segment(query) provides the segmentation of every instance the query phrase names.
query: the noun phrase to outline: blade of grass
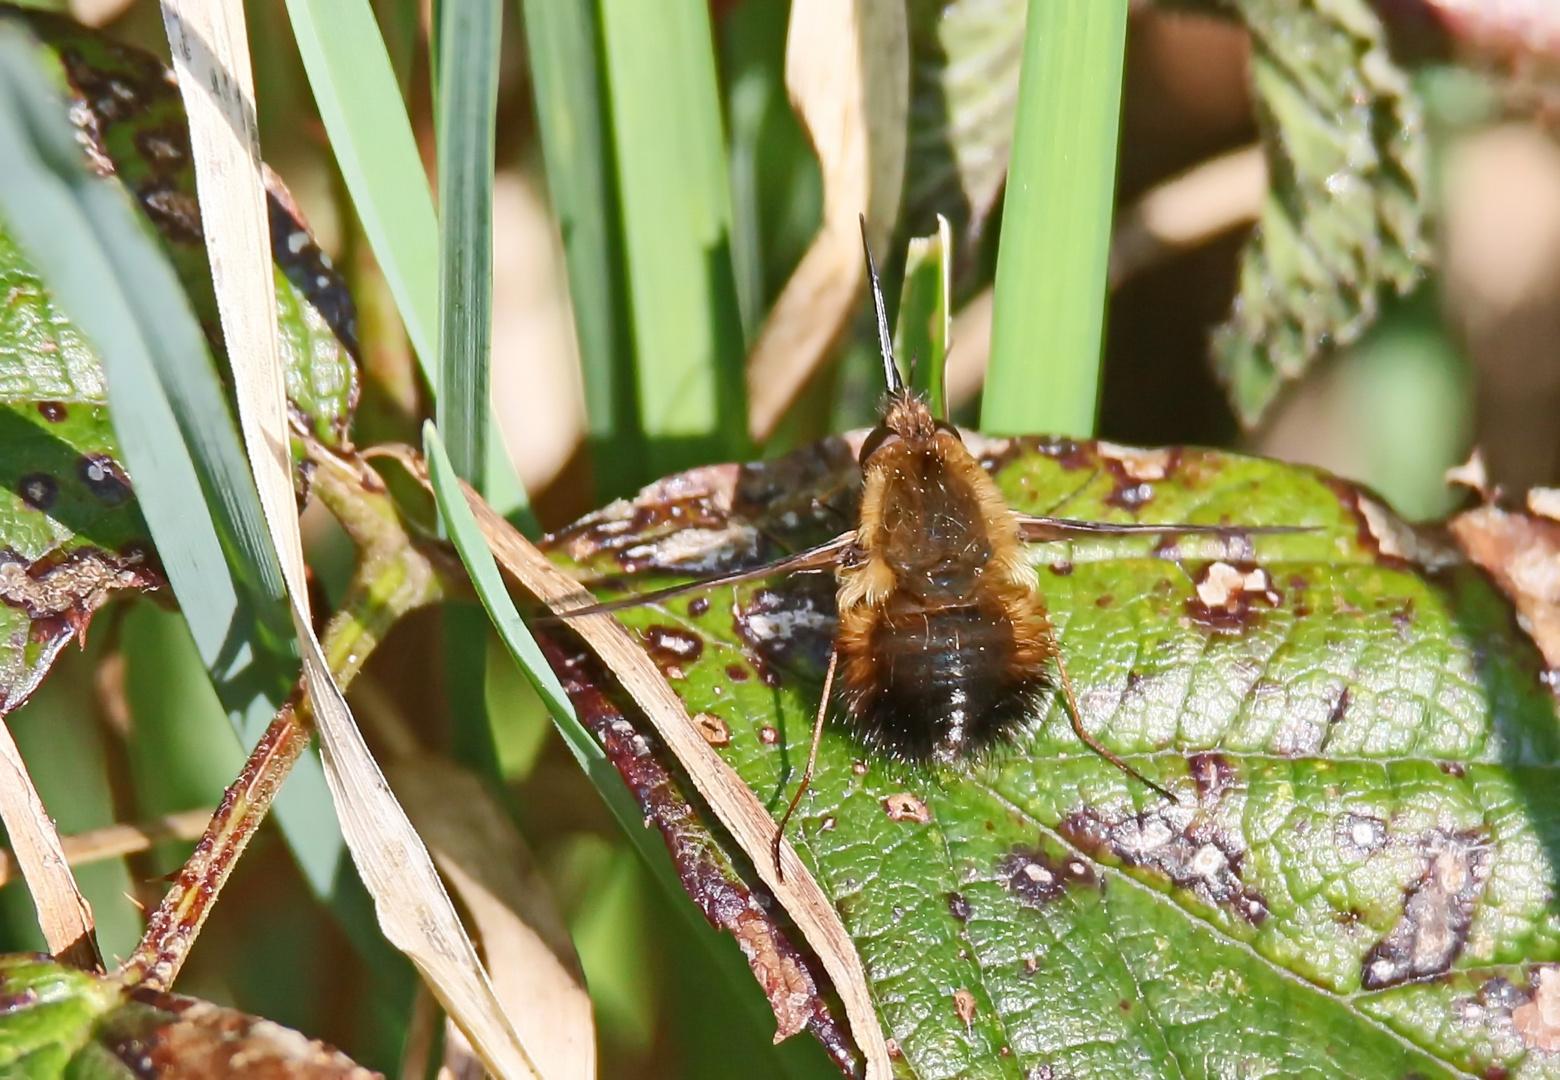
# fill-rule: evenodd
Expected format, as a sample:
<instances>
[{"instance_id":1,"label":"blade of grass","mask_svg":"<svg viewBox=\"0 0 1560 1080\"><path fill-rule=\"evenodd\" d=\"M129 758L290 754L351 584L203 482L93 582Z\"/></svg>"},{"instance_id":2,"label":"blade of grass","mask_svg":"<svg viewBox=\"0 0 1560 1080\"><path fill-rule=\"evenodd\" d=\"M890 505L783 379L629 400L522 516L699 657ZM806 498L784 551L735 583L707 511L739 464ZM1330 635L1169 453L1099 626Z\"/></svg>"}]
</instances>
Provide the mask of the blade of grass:
<instances>
[{"instance_id":1,"label":"blade of grass","mask_svg":"<svg viewBox=\"0 0 1560 1080\"><path fill-rule=\"evenodd\" d=\"M951 337L952 262L953 258L951 227L946 217L937 214L938 231L931 236L910 239L895 329L895 355L910 365L912 389L926 397L934 416L947 418L948 407L945 380L946 359Z\"/></svg>"},{"instance_id":2,"label":"blade of grass","mask_svg":"<svg viewBox=\"0 0 1560 1080\"><path fill-rule=\"evenodd\" d=\"M441 383L435 408L440 429L451 434L451 460L461 478L488 494L488 404L490 393L492 267L492 211L499 48L502 20L501 0L463 0L435 4L435 47L440 58L435 79L437 160L439 178ZM467 603L444 609L443 632L447 695L453 727L452 749L457 759L496 785L501 785L497 755L484 696L486 619Z\"/></svg>"},{"instance_id":3,"label":"blade of grass","mask_svg":"<svg viewBox=\"0 0 1560 1080\"><path fill-rule=\"evenodd\" d=\"M620 239L613 156L606 125L606 94L599 51L600 26L594 0L524 0L520 3L531 67L533 94L551 203L560 224L585 391L588 431L598 501L628 495L649 477L643 465L643 441L638 418L626 285L618 254Z\"/></svg>"},{"instance_id":4,"label":"blade of grass","mask_svg":"<svg viewBox=\"0 0 1560 1080\"><path fill-rule=\"evenodd\" d=\"M420 4L415 0L373 0L385 43L386 51L403 97L409 99L413 72L420 33Z\"/></svg>"},{"instance_id":5,"label":"blade of grass","mask_svg":"<svg viewBox=\"0 0 1560 1080\"><path fill-rule=\"evenodd\" d=\"M980 428L989 434L1012 435L1041 431L1080 437L1093 435L1098 410L1106 286L1116 172L1128 0L1030 0L1014 141L999 248L991 351Z\"/></svg>"},{"instance_id":6,"label":"blade of grass","mask_svg":"<svg viewBox=\"0 0 1560 1080\"><path fill-rule=\"evenodd\" d=\"M744 456L747 449L742 330L730 251L731 205L708 5L702 0L669 0L655 5L636 0L602 0L599 6L607 83L610 90L625 265L631 306L640 420L648 443L647 464L653 477L712 460Z\"/></svg>"},{"instance_id":7,"label":"blade of grass","mask_svg":"<svg viewBox=\"0 0 1560 1080\"><path fill-rule=\"evenodd\" d=\"M98 349L104 363L111 417L162 564L219 698L247 746L259 737L291 687L298 664L279 599L280 572L263 539L253 481L231 456L241 452L205 338L171 267L153 244L121 189L88 171L52 82L32 59L30 38L6 25L2 64L14 98L9 131L16 140L0 152L0 211L46 275L59 300ZM329 802L318 760L306 759L278 805L278 819L301 868L319 896L332 896L343 848L340 833L326 825ZM207 382L175 402L164 389L159 371L188 370ZM204 448L199 464L191 452L195 444Z\"/></svg>"},{"instance_id":8,"label":"blade of grass","mask_svg":"<svg viewBox=\"0 0 1560 1080\"><path fill-rule=\"evenodd\" d=\"M738 951L711 934L709 925L693 905L686 903L686 894L659 834L645 827L644 813L599 744L577 717L575 709L516 609L481 530L461 490L459 481L440 445L436 428L429 423L424 430L428 481L435 496L444 525L503 644L528 683L534 689L568 747L673 905L687 920L695 937L709 949L709 957L729 991L742 1006L742 1017L759 1031L763 1031L765 1006Z\"/></svg>"},{"instance_id":9,"label":"blade of grass","mask_svg":"<svg viewBox=\"0 0 1560 1080\"><path fill-rule=\"evenodd\" d=\"M450 434L451 459L459 475L482 491L485 487L492 283L492 208L499 45L502 19L499 0L462 0L439 5L438 47L443 58L438 86L437 149L439 181L441 379L436 407L440 429Z\"/></svg>"},{"instance_id":10,"label":"blade of grass","mask_svg":"<svg viewBox=\"0 0 1560 1080\"><path fill-rule=\"evenodd\" d=\"M571 702L515 608L482 533L462 493L458 477L441 441L435 424L424 424L424 451L429 469L429 476L442 519L488 615L512 657L549 710L566 745L628 835L651 864L665 866L665 853L654 836L644 828L643 814L598 743L579 720Z\"/></svg>"},{"instance_id":11,"label":"blade of grass","mask_svg":"<svg viewBox=\"0 0 1560 1080\"><path fill-rule=\"evenodd\" d=\"M231 363L235 394L266 529L262 536L279 556L293 625L303 653L303 671L337 815L386 937L412 960L490 1070L502 1080L540 1075L514 1026L507 1017L421 841L396 800L355 725L313 629L296 501L287 451L290 439L250 67L242 1L163 0L163 16L187 111L214 285Z\"/></svg>"},{"instance_id":12,"label":"blade of grass","mask_svg":"<svg viewBox=\"0 0 1560 1080\"><path fill-rule=\"evenodd\" d=\"M438 396L443 388L439 350L441 342L439 288L441 238L426 177L394 69L368 0L287 0L288 13L313 94L354 208L393 297L428 387ZM487 478L503 511L530 525L529 501L499 440L489 439ZM463 10L471 5L456 3L448 7Z\"/></svg>"},{"instance_id":13,"label":"blade of grass","mask_svg":"<svg viewBox=\"0 0 1560 1080\"><path fill-rule=\"evenodd\" d=\"M330 144L362 225L399 309L410 340L431 386L437 387L438 261L439 241L432 200L397 79L368 0L286 0L291 24Z\"/></svg>"}]
</instances>

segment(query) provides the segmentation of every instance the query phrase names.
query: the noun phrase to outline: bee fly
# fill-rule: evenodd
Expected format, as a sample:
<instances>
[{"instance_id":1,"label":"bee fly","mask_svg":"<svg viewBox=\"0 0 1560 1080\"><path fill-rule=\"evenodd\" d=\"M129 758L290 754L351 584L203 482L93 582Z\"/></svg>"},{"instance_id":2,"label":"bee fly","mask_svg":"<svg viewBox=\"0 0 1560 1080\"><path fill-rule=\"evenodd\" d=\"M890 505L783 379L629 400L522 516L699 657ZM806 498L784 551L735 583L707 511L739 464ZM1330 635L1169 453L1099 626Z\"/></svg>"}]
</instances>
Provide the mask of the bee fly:
<instances>
[{"instance_id":1,"label":"bee fly","mask_svg":"<svg viewBox=\"0 0 1560 1080\"><path fill-rule=\"evenodd\" d=\"M1103 745L1086 729L1024 544L1086 535L1291 533L1304 528L1105 523L1021 514L1012 509L951 424L933 417L926 403L903 384L894 357L884 298L862 219L865 257L887 390L879 424L865 439L858 457L863 476L858 525L832 540L767 565L595 605L565 615L617 610L719 585L806 571L833 570L837 583L838 632L829 658L804 773L773 838L776 869L785 827L810 783L837 675L842 677L846 722L864 745L900 760L948 765L1004 741L1029 717L1045 691L1059 689L1074 733L1089 750L1165 798L1176 798Z\"/></svg>"}]
</instances>

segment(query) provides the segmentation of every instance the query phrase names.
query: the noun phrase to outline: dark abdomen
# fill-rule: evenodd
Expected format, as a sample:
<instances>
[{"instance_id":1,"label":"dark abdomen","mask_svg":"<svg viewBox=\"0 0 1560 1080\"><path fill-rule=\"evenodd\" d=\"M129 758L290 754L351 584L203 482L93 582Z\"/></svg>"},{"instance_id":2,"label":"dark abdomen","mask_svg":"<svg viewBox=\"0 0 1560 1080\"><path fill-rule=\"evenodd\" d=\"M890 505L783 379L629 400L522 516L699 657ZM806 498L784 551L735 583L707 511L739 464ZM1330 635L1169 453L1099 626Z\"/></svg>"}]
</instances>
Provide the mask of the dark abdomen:
<instances>
[{"instance_id":1,"label":"dark abdomen","mask_svg":"<svg viewBox=\"0 0 1560 1080\"><path fill-rule=\"evenodd\" d=\"M951 761L999 741L1027 717L1037 694L1050 684L1045 664L1015 644L1012 626L1000 611L988 611L978 603L929 611L923 609L897 610L891 602L872 628L869 655L847 665L847 699L851 720L864 742L909 759Z\"/></svg>"}]
</instances>

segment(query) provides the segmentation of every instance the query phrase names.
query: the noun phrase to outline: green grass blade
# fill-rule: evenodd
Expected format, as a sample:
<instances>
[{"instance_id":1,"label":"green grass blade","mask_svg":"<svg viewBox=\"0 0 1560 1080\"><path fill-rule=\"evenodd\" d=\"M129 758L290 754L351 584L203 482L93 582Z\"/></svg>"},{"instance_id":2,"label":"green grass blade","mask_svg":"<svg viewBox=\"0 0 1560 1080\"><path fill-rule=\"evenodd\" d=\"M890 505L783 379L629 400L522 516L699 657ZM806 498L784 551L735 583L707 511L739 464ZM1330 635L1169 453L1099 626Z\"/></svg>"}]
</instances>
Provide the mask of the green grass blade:
<instances>
[{"instance_id":1,"label":"green grass blade","mask_svg":"<svg viewBox=\"0 0 1560 1080\"><path fill-rule=\"evenodd\" d=\"M257 738L297 678L297 659L274 552L270 548L256 491L201 328L176 277L120 188L88 171L53 85L31 58L31 41L8 24L0 27L0 212L103 358L111 416L158 554L222 704L246 744ZM343 849L317 759L306 757L277 805L278 816L302 868L315 889L329 896Z\"/></svg>"},{"instance_id":2,"label":"green grass blade","mask_svg":"<svg viewBox=\"0 0 1560 1080\"><path fill-rule=\"evenodd\" d=\"M619 229L617 200L599 44L599 23L594 0L522 0L520 7L524 19L539 132L551 202L561 228L585 392L588 430L598 498L627 495L649 476L644 467L624 274L618 261Z\"/></svg>"},{"instance_id":3,"label":"green grass blade","mask_svg":"<svg viewBox=\"0 0 1560 1080\"><path fill-rule=\"evenodd\" d=\"M502 23L500 0L462 0L434 5L434 51L439 60L435 80L437 164L439 178L441 383L435 404L439 430L449 433L448 452L456 474L487 494L492 278L492 215L499 46ZM452 750L457 760L496 783L501 783L497 754L485 701L486 618L469 604L447 606L443 621L446 691L452 722Z\"/></svg>"},{"instance_id":4,"label":"green grass blade","mask_svg":"<svg viewBox=\"0 0 1560 1080\"><path fill-rule=\"evenodd\" d=\"M1002 435L1042 431L1081 437L1093 434L1098 408L1108 253L1114 198L1128 0L1030 0L1011 169L1007 185L996 281L991 353L981 416L982 431Z\"/></svg>"},{"instance_id":5,"label":"green grass blade","mask_svg":"<svg viewBox=\"0 0 1560 1080\"><path fill-rule=\"evenodd\" d=\"M438 428L449 435L448 450L458 476L483 489L491 338L492 254L492 208L499 45L502 22L500 0L462 0L438 5L441 80L438 84L437 151L439 180L441 380L437 403Z\"/></svg>"},{"instance_id":6,"label":"green grass blade","mask_svg":"<svg viewBox=\"0 0 1560 1080\"><path fill-rule=\"evenodd\" d=\"M637 0L601 0L599 7L607 82L610 92L628 294L632 299L632 324L641 422L648 441L648 464L653 476L747 450L743 339L730 250L731 207L714 52L707 4L700 0L671 0L653 5Z\"/></svg>"},{"instance_id":7,"label":"green grass blade","mask_svg":"<svg viewBox=\"0 0 1560 1080\"><path fill-rule=\"evenodd\" d=\"M439 277L441 239L431 195L393 67L368 0L287 0L287 9L315 99L352 202L395 301L427 384L437 395L441 392ZM501 494L494 506L531 524L527 497L499 443L487 452L487 479ZM480 469L483 457L476 457L474 469Z\"/></svg>"},{"instance_id":8,"label":"green grass blade","mask_svg":"<svg viewBox=\"0 0 1560 1080\"><path fill-rule=\"evenodd\" d=\"M643 828L643 814L591 733L581 724L569 699L516 610L478 524L467 503L436 427L428 422L424 426L424 450L441 519L464 564L483 605L510 654L548 708L565 743L631 839L653 865L665 864L666 854L658 839Z\"/></svg>"},{"instance_id":9,"label":"green grass blade","mask_svg":"<svg viewBox=\"0 0 1560 1080\"><path fill-rule=\"evenodd\" d=\"M948 409L945 391L946 359L951 337L952 249L951 227L945 216L937 214L938 231L930 236L909 241L894 338L895 355L910 366L912 389L926 397L934 416L946 419Z\"/></svg>"},{"instance_id":10,"label":"green grass blade","mask_svg":"<svg viewBox=\"0 0 1560 1080\"><path fill-rule=\"evenodd\" d=\"M333 151L360 220L402 316L408 336L430 385L437 388L438 265L439 240L431 196L395 73L368 0L287 0L287 8L304 66Z\"/></svg>"}]
</instances>

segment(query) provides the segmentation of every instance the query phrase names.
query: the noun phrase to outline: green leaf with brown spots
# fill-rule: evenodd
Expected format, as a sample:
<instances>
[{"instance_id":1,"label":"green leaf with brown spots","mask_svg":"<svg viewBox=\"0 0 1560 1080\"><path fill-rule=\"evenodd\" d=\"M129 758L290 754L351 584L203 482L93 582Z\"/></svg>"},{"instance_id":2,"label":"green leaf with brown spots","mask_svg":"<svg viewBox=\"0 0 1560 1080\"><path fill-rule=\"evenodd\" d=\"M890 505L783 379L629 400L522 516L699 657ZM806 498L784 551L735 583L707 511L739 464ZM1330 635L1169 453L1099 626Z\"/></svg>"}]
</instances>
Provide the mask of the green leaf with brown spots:
<instances>
[{"instance_id":1,"label":"green leaf with brown spots","mask_svg":"<svg viewBox=\"0 0 1560 1080\"><path fill-rule=\"evenodd\" d=\"M333 1049L279 1025L192 998L130 989L113 979L96 976L59 964L45 956L19 954L0 957L0 1075L38 1080L171 1080L176 1077L230 1078L262 1076L282 1080L367 1080L374 1075Z\"/></svg>"},{"instance_id":2,"label":"green leaf with brown spots","mask_svg":"<svg viewBox=\"0 0 1560 1080\"><path fill-rule=\"evenodd\" d=\"M1097 537L1029 548L1088 730L1179 800L1171 803L1085 750L1050 693L1007 747L942 767L907 765L861 747L834 705L814 780L788 830L853 936L906 1077L1318 1076L1341 1077L1560 1076L1560 906L1554 897L1560 838L1560 726L1545 664L1490 581L1434 535L1413 532L1368 495L1320 471L1206 450L1138 451L1097 443L968 437L1011 505L1024 512L1113 521L1308 525L1293 535ZM620 612L688 704L707 738L778 816L798 781L835 622L831 577L819 574L708 589ZM762 562L839 533L854 522L859 437L826 441L774 462L696 469L589 517L551 539L554 555L608 597ZM687 822L660 791L645 806L678 851L694 850ZM697 897L725 869L688 860L683 877ZM635 743L621 723L602 736Z\"/></svg>"},{"instance_id":3,"label":"green leaf with brown spots","mask_svg":"<svg viewBox=\"0 0 1560 1080\"><path fill-rule=\"evenodd\" d=\"M92 346L54 303L49 286L0 220L0 713L26 700L70 638L84 634L92 614L118 590L157 588L162 582L109 418L101 363ZM149 55L117 45L64 19L0 4L0 19L27 27L58 84L50 88L68 96L84 155L99 172L116 175L128 186L185 285L213 345L221 340L201 233L182 104L161 63ZM295 416L328 444L345 440L357 394L352 305L343 284L307 233L283 186L271 183L270 210L288 394Z\"/></svg>"}]
</instances>

